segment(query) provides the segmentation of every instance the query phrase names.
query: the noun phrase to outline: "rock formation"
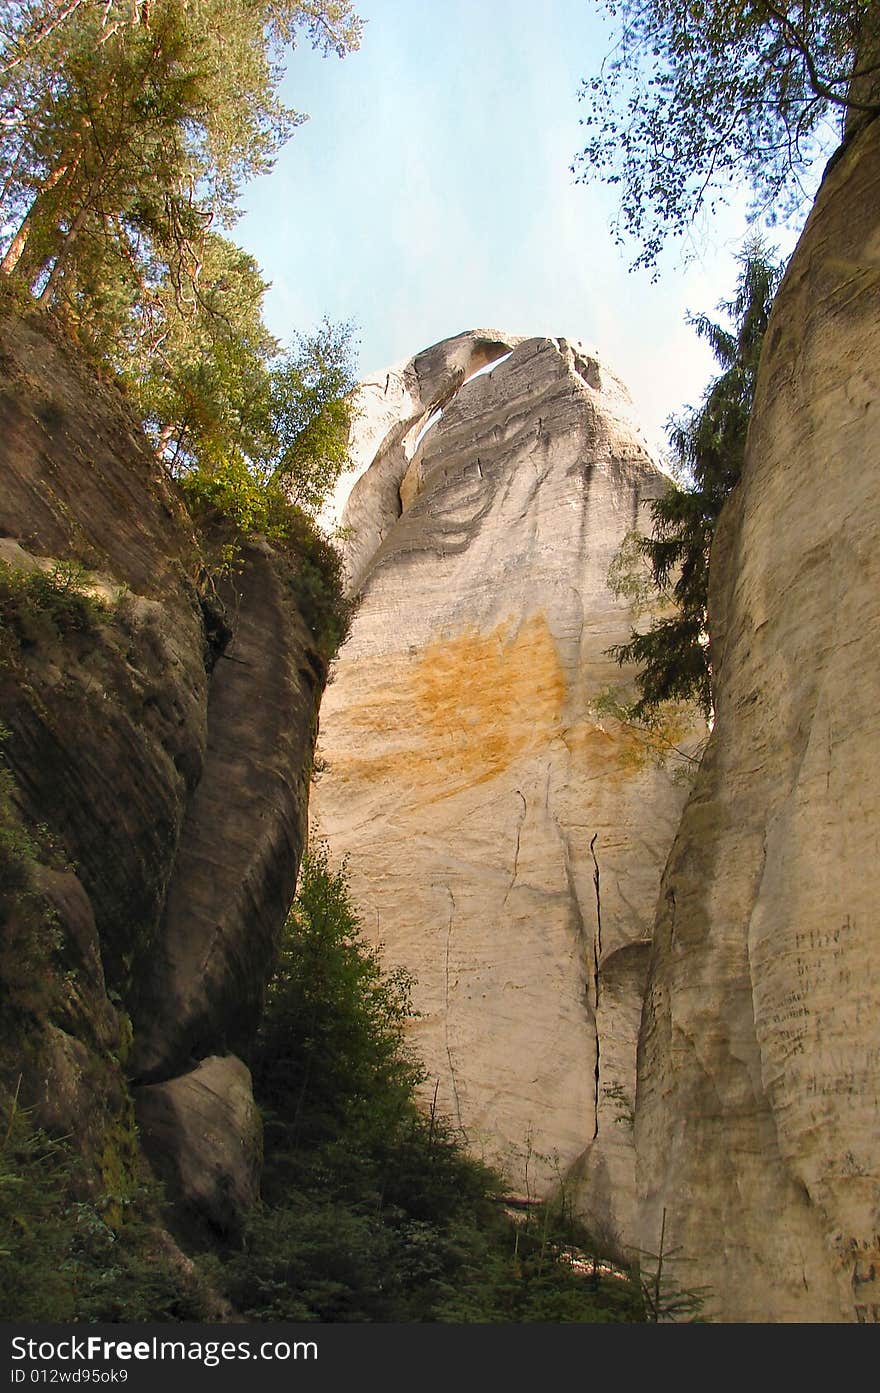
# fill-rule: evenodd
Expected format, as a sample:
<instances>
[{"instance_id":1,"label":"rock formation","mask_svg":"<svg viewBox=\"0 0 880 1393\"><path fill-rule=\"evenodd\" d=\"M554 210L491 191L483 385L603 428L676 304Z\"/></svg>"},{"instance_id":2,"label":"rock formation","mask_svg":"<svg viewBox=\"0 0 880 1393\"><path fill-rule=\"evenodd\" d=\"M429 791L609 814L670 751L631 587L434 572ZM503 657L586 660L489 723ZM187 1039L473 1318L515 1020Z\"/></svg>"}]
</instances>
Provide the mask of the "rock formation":
<instances>
[{"instance_id":1,"label":"rock formation","mask_svg":"<svg viewBox=\"0 0 880 1393\"><path fill-rule=\"evenodd\" d=\"M186 1202L216 1227L235 1228L256 1191L249 1075L232 1054L253 1030L278 935L291 899L303 844L316 715L326 669L291 592L291 557L256 541L243 551L241 573L218 592L206 583L190 517L117 388L103 382L40 319L4 315L0 390L0 548L7 602L18 577L63 565L74 622L59 624L37 614L0 629L0 717L6 729L2 754L15 782L13 818L40 844L42 923L5 925L0 976L6 995L0 1039L0 1087L34 1110L35 1121L76 1141L93 1194L124 1195L135 1182L140 1162L129 1081L147 1080L144 1136L152 1158ZM90 623L80 623L77 597L82 587L104 604ZM195 1178L203 1167L208 1113L213 1155L211 1175ZM221 1219L219 1195L233 1196L231 1220ZM249 1117L245 1159L239 1124Z\"/></svg>"},{"instance_id":2,"label":"rock formation","mask_svg":"<svg viewBox=\"0 0 880 1393\"><path fill-rule=\"evenodd\" d=\"M880 125L875 118L839 155L828 173L776 300L765 344L742 481L722 516L712 557L711 632L717 676L717 721L665 873L640 1047L636 1132L644 1246L655 1249L665 1207L667 1245L679 1248L674 1280L680 1288L706 1288L706 1313L728 1320L880 1320L880 1016L876 876L880 815L880 653L880 323L877 312L880 253Z\"/></svg>"},{"instance_id":3,"label":"rock formation","mask_svg":"<svg viewBox=\"0 0 880 1393\"><path fill-rule=\"evenodd\" d=\"M313 799L316 826L336 857L349 856L354 898L388 958L416 975L414 1042L427 1066L426 1095L464 1131L473 1149L504 1165L512 1189L537 1195L565 1183L591 1221L623 1243L631 1236L634 1172L629 1115L634 1091L634 1056L648 940L662 867L685 796L669 770L638 760L638 743L626 729L595 711L599 692L622 679L606 649L629 636L629 615L607 586L608 566L645 502L665 486L636 431L626 390L598 360L578 343L473 332L438 345L370 384L364 413L372 462L355 486L345 513L351 580L363 599L322 707L321 774ZM504 353L509 355L490 371L464 381Z\"/></svg>"},{"instance_id":4,"label":"rock formation","mask_svg":"<svg viewBox=\"0 0 880 1393\"><path fill-rule=\"evenodd\" d=\"M137 1117L143 1143L149 1154L157 1158L157 1168L169 1191L178 1198L187 1218L199 1229L207 1222L216 1233L240 1239L248 1215L258 1198L262 1158L262 1126L259 1111L253 1099L250 1072L234 1055L207 1057L193 1071L160 1084L146 1085L138 1090Z\"/></svg>"},{"instance_id":5,"label":"rock formation","mask_svg":"<svg viewBox=\"0 0 880 1393\"><path fill-rule=\"evenodd\" d=\"M325 670L286 588L280 561L267 543L254 541L244 550L242 570L227 595L236 620L232 640L213 674L207 706L208 739L202 777L188 805L160 922L157 958L139 995L134 1067L140 1078L163 1077L219 1047L238 1050L254 1033L279 930L293 897L306 826L309 780L318 706Z\"/></svg>"},{"instance_id":6,"label":"rock formation","mask_svg":"<svg viewBox=\"0 0 880 1393\"><path fill-rule=\"evenodd\" d=\"M511 351L517 340L493 331L471 331L439 344L360 384L350 454L356 470L370 465L370 478L357 480L345 504L344 525L349 533L345 549L350 588L357 590L381 543L401 512L400 486L424 428L442 410L468 378Z\"/></svg>"}]
</instances>

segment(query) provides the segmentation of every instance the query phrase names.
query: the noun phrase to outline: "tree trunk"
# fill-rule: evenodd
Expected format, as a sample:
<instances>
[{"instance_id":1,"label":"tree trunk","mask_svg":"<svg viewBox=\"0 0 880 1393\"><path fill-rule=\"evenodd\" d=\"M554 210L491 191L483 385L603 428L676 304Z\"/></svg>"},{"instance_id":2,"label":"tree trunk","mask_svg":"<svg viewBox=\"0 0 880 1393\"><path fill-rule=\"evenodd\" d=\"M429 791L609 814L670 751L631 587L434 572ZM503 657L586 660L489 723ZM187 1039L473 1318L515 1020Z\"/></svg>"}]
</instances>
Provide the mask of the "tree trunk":
<instances>
[{"instance_id":1,"label":"tree trunk","mask_svg":"<svg viewBox=\"0 0 880 1393\"><path fill-rule=\"evenodd\" d=\"M0 265L0 270L10 275L18 266L32 231L38 210L46 195L57 186L68 173L74 173L81 159L82 151L50 174L39 189L22 221L18 230Z\"/></svg>"},{"instance_id":2,"label":"tree trunk","mask_svg":"<svg viewBox=\"0 0 880 1393\"><path fill-rule=\"evenodd\" d=\"M35 204L32 204L1 263L0 270L7 274L11 274L17 265L26 245L30 230L31 217Z\"/></svg>"},{"instance_id":3,"label":"tree trunk","mask_svg":"<svg viewBox=\"0 0 880 1393\"><path fill-rule=\"evenodd\" d=\"M89 210L92 189L89 196L76 215L70 228L64 238L45 286L38 298L38 303L45 306L51 302L69 256L70 250L74 244L84 224L86 216Z\"/></svg>"},{"instance_id":4,"label":"tree trunk","mask_svg":"<svg viewBox=\"0 0 880 1393\"><path fill-rule=\"evenodd\" d=\"M87 216L93 207L97 196L101 194L105 181L105 172L115 158L121 142L118 142L105 153L101 171L92 180L86 191L81 204L68 231L63 237L46 285L38 298L38 304L47 305L51 300L68 259L70 250L79 236ZM43 262L33 270L31 280L36 279L45 268L51 258L47 256Z\"/></svg>"},{"instance_id":5,"label":"tree trunk","mask_svg":"<svg viewBox=\"0 0 880 1393\"><path fill-rule=\"evenodd\" d=\"M171 463L168 458L168 451L176 436L178 441L182 433L182 428L174 422L164 424L160 430L156 450L157 458L169 468Z\"/></svg>"}]
</instances>

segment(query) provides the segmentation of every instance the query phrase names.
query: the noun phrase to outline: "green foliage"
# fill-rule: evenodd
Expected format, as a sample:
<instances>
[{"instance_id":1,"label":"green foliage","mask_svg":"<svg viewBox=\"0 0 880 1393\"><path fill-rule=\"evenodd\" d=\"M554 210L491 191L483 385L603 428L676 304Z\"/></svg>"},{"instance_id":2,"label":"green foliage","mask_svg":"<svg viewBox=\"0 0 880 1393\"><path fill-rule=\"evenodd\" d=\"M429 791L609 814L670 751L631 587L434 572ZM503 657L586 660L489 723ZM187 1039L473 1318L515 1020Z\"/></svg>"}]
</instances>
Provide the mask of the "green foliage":
<instances>
[{"instance_id":1,"label":"green foliage","mask_svg":"<svg viewBox=\"0 0 880 1393\"><path fill-rule=\"evenodd\" d=\"M296 336L296 348L279 355L273 341L260 340L258 312L246 331L241 321L231 321L228 335L219 335L216 318L205 320L206 341L200 345L187 332L164 372L144 382L155 395L142 397L142 407L157 421L172 421L174 426L158 432L159 445L173 472L181 476L189 496L198 502L201 494L235 520L240 530L283 536L284 503L316 517L349 463L348 438L352 415L351 396L356 384L352 359L351 326L326 323L312 336Z\"/></svg>"},{"instance_id":2,"label":"green foliage","mask_svg":"<svg viewBox=\"0 0 880 1393\"><path fill-rule=\"evenodd\" d=\"M227 476L246 481L249 474L252 501L258 484L264 491L275 486L266 503L282 498L316 516L349 463L348 437L352 411L350 396L356 384L352 354L352 326L324 322L313 335L294 335L294 347L282 353L261 319L266 286L253 260L225 238L213 235L205 237L197 290L167 286L158 288L148 319L145 315L130 342L122 377L171 473L185 477L195 468L208 479Z\"/></svg>"},{"instance_id":3,"label":"green foliage","mask_svg":"<svg viewBox=\"0 0 880 1393\"><path fill-rule=\"evenodd\" d=\"M3 1132L0 1148L0 1320L70 1320L75 1305L67 1262L73 1238L73 1225L68 1215L62 1215L63 1197L67 1176L67 1162L62 1146L31 1126L26 1115L18 1109L17 1098L7 1102L2 1120Z\"/></svg>"},{"instance_id":4,"label":"green foliage","mask_svg":"<svg viewBox=\"0 0 880 1393\"><path fill-rule=\"evenodd\" d=\"M740 258L741 270L734 299L720 306L734 322L731 331L701 315L691 319L701 337L707 339L724 371L709 387L699 410L671 424L671 440L682 484L670 484L663 496L651 504L653 530L650 538L631 534L608 581L617 592L642 599L645 582L658 601L672 606L672 612L653 620L647 633L634 632L629 642L609 650L619 663L636 663L638 698L627 711L634 722L655 722L665 703L693 701L710 717L712 710L711 646L707 629L707 616L710 549L720 511L740 476L762 342L781 270L758 240L749 243Z\"/></svg>"},{"instance_id":5,"label":"green foliage","mask_svg":"<svg viewBox=\"0 0 880 1393\"><path fill-rule=\"evenodd\" d=\"M270 169L276 152L303 118L279 100L284 52L303 30L318 48L341 55L358 46L361 26L346 0L307 5L296 0L154 0L146 6L124 0L80 0L60 10L53 0L29 0L22 4L0 4L0 78L6 112L0 146L4 221L14 227L3 270L20 274L47 299L76 310L78 294L108 314L107 326L142 307L152 287L168 278L177 285L198 286L201 237L211 224L230 225L243 181Z\"/></svg>"},{"instance_id":6,"label":"green foliage","mask_svg":"<svg viewBox=\"0 0 880 1393\"><path fill-rule=\"evenodd\" d=\"M294 597L323 657L330 658L348 634L353 605L345 598L341 555L315 518L349 461L348 440L354 379L349 327L325 323L314 336L297 338L295 350L263 361L263 348L251 352L247 392L223 377L226 360L220 355L196 356L189 374L186 399L177 395L180 418L172 433L165 432L161 448L167 452L193 518L200 523L210 569L218 576L236 571L245 539L259 534L274 542L287 561L287 574ZM156 391L177 393L182 381L168 376L155 378ZM153 402L157 420L163 419L158 395ZM235 357L237 339L229 343Z\"/></svg>"},{"instance_id":7,"label":"green foliage","mask_svg":"<svg viewBox=\"0 0 880 1393\"><path fill-rule=\"evenodd\" d=\"M635 1115L633 1099L627 1094L622 1085L617 1084L603 1086L602 1091L604 1098L615 1105L615 1122L632 1132L635 1121Z\"/></svg>"},{"instance_id":8,"label":"green foliage","mask_svg":"<svg viewBox=\"0 0 880 1393\"><path fill-rule=\"evenodd\" d=\"M512 1221L502 1213L496 1214L494 1227L465 1235L467 1252L452 1281L444 1284L434 1319L457 1323L629 1323L645 1321L645 1308L636 1274L621 1270L600 1254L592 1236L570 1216L564 1204L540 1206Z\"/></svg>"},{"instance_id":9,"label":"green foliage","mask_svg":"<svg viewBox=\"0 0 880 1393\"><path fill-rule=\"evenodd\" d=\"M190 511L201 530L207 563L215 576L233 575L241 565L242 547L249 536L263 535L274 543L290 592L324 659L330 659L348 635L355 604L344 595L342 555L313 518L288 501L281 479L260 477L242 457L234 457L211 468L197 468L184 476L180 483Z\"/></svg>"},{"instance_id":10,"label":"green foliage","mask_svg":"<svg viewBox=\"0 0 880 1393\"><path fill-rule=\"evenodd\" d=\"M198 0L154 0L147 6L120 0L79 0L60 9L52 0L13 5L0 0L0 89L6 117L0 129L0 210L5 246L2 269L58 313L99 361L112 366L146 423L161 459L177 474L197 468L239 494L236 506L248 513L256 498L240 496L246 471L264 485L275 479L289 501L316 515L348 461L349 392L353 384L349 326L324 325L283 353L262 320L265 283L253 259L222 234L237 218L237 200L244 181L271 168L275 154L302 119L279 99L284 53L303 32L317 48L342 56L359 45L360 23L347 0Z\"/></svg>"},{"instance_id":11,"label":"green foliage","mask_svg":"<svg viewBox=\"0 0 880 1393\"><path fill-rule=\"evenodd\" d=\"M639 706L625 686L608 686L596 695L592 705L599 724L604 725L609 719L618 730L617 757L621 767L635 773L649 766L668 770L674 783L690 783L698 767L702 751L692 743L696 733L693 701L664 700L655 704Z\"/></svg>"},{"instance_id":12,"label":"green foliage","mask_svg":"<svg viewBox=\"0 0 880 1393\"><path fill-rule=\"evenodd\" d=\"M645 1316L648 1323L657 1323L674 1321L692 1323L698 1322L706 1299L707 1289L686 1289L679 1286L669 1270L681 1249L666 1247L666 1227L667 1211L663 1208L657 1253L643 1251L639 1279L644 1302Z\"/></svg>"},{"instance_id":13,"label":"green foliage","mask_svg":"<svg viewBox=\"0 0 880 1393\"><path fill-rule=\"evenodd\" d=\"M384 972L378 950L366 941L348 890L345 868L334 872L321 845L305 859L297 900L287 926L252 1064L255 1093L265 1112L264 1204L250 1225L245 1252L227 1255L220 1270L230 1299L248 1319L348 1321L642 1320L641 1296L633 1284L572 1263L572 1226L559 1211L512 1225L500 1206L500 1178L467 1155L449 1122L418 1107L414 1088L423 1075L405 1043L411 981L404 972Z\"/></svg>"},{"instance_id":14,"label":"green foliage","mask_svg":"<svg viewBox=\"0 0 880 1393\"><path fill-rule=\"evenodd\" d=\"M19 1107L16 1094L0 1111L0 1320L30 1321L108 1321L193 1320L206 1319L206 1294L200 1282L171 1261L154 1225L157 1196L146 1189L112 1206L109 1197L100 1202L77 1200L77 1164L67 1146L34 1126L28 1113ZM111 1225L108 1216L112 1209L121 1209L122 1218Z\"/></svg>"},{"instance_id":15,"label":"green foliage","mask_svg":"<svg viewBox=\"0 0 880 1393\"><path fill-rule=\"evenodd\" d=\"M288 520L288 504L279 482L271 479L262 479L242 456L234 455L212 465L194 469L181 478L181 487L188 507L195 521L205 521L218 517L231 524L239 540L258 533L272 540L280 540L285 536ZM230 564L239 547L234 547L226 555Z\"/></svg>"},{"instance_id":16,"label":"green foliage","mask_svg":"<svg viewBox=\"0 0 880 1393\"><path fill-rule=\"evenodd\" d=\"M68 1212L74 1224L68 1259L75 1298L73 1320L92 1322L202 1321L212 1317L212 1297L203 1278L168 1247L168 1241L156 1222L161 1197L156 1187L144 1187L123 1202L121 1221L110 1224L105 1207L91 1203L71 1203Z\"/></svg>"},{"instance_id":17,"label":"green foliage","mask_svg":"<svg viewBox=\"0 0 880 1393\"><path fill-rule=\"evenodd\" d=\"M263 322L263 302L267 286L254 260L232 242L216 233L205 233L201 240L197 284L166 277L153 288L137 317L125 330L125 356L120 365L120 375L162 457L176 473L196 462L205 468L216 467L232 454L257 460L264 453L270 388L269 362L279 349Z\"/></svg>"},{"instance_id":18,"label":"green foliage","mask_svg":"<svg viewBox=\"0 0 880 1393\"><path fill-rule=\"evenodd\" d=\"M134 264L141 239L178 246L197 233L198 217L184 188L185 177L198 169L188 148L187 127L208 102L207 78L189 42L182 7L161 3L148 23L122 17L120 4L105 24L99 6L81 2L67 20L30 42L27 32L7 22L3 77L4 95L16 114L1 146L5 169L4 210L15 232L2 269L18 274L47 301L62 302L75 311L80 287L104 289L94 305L105 314L111 307L124 314L133 298Z\"/></svg>"},{"instance_id":19,"label":"green foliage","mask_svg":"<svg viewBox=\"0 0 880 1393\"><path fill-rule=\"evenodd\" d=\"M132 1128L108 1121L97 1157L104 1184L120 1192L85 1200L83 1167L65 1141L53 1138L33 1124L30 1114L0 1086L0 1320L131 1320L204 1318L204 1295L197 1282L170 1259L155 1229L156 1196L146 1190L131 1194ZM40 889L41 868L59 856L45 828L28 829L15 807L15 781L10 769L0 761L0 1061L6 1076L25 1059L39 1060L40 1032L48 1019L65 1024L64 948L56 916ZM0 726L0 744L10 737Z\"/></svg>"},{"instance_id":20,"label":"green foliage","mask_svg":"<svg viewBox=\"0 0 880 1393\"><path fill-rule=\"evenodd\" d=\"M587 143L574 166L582 183L598 177L620 188L621 198L617 237L634 236L642 246L634 264L653 266L667 236L682 237L703 207L713 211L724 191L747 180L755 191L756 203L784 216L804 200L804 175L829 142L829 123L839 121L838 138L846 115L875 116L880 112L880 55L877 0L701 0L681 5L662 0L605 0L605 8L619 27L614 52L582 87Z\"/></svg>"},{"instance_id":21,"label":"green foliage","mask_svg":"<svg viewBox=\"0 0 880 1393\"><path fill-rule=\"evenodd\" d=\"M366 1107L387 1109L389 1126L396 1115L409 1109L411 1091L420 1074L406 1050L404 1031L409 1012L410 978L403 972L383 973L378 950L366 942L349 895L345 868L332 873L326 846L319 844L304 858L296 900L284 934L276 973L270 985L253 1066L254 1081L261 1099L281 1121L291 1142L322 1143L335 1135Z\"/></svg>"},{"instance_id":22,"label":"green foliage","mask_svg":"<svg viewBox=\"0 0 880 1393\"><path fill-rule=\"evenodd\" d=\"M289 582L298 606L322 656L329 661L348 636L357 602L345 595L342 555L335 544L304 514L292 509L289 516L287 536L292 553Z\"/></svg>"},{"instance_id":23,"label":"green foliage","mask_svg":"<svg viewBox=\"0 0 880 1393\"><path fill-rule=\"evenodd\" d=\"M87 593L87 572L75 561L59 561L47 569L22 570L0 560L0 662L12 639L19 646L29 646L41 637L65 637L71 634L94 632L106 612L104 603Z\"/></svg>"},{"instance_id":24,"label":"green foliage","mask_svg":"<svg viewBox=\"0 0 880 1393\"><path fill-rule=\"evenodd\" d=\"M351 356L352 325L334 325L326 321L312 337L296 335L295 348L272 365L269 384L268 447L262 457L263 465L282 481L289 500L314 516L331 494L342 473L349 467L348 439L352 417L351 394L356 384Z\"/></svg>"},{"instance_id":25,"label":"green foliage","mask_svg":"<svg viewBox=\"0 0 880 1393\"><path fill-rule=\"evenodd\" d=\"M51 859L53 848L44 844L48 838L47 829L29 829L16 808L16 780L2 755L2 747L9 738L9 731L0 724L0 988L4 1007L0 1019L0 1046L16 1047L27 1022L45 1012L54 990L53 958L58 946L57 917L40 892L39 875L41 861Z\"/></svg>"},{"instance_id":26,"label":"green foliage","mask_svg":"<svg viewBox=\"0 0 880 1393\"><path fill-rule=\"evenodd\" d=\"M0 905L8 916L13 904L32 890L37 859L37 848L35 840L25 829L17 813L13 800L15 788L14 776L4 760L0 757ZM0 725L0 747L9 739L9 730Z\"/></svg>"}]
</instances>

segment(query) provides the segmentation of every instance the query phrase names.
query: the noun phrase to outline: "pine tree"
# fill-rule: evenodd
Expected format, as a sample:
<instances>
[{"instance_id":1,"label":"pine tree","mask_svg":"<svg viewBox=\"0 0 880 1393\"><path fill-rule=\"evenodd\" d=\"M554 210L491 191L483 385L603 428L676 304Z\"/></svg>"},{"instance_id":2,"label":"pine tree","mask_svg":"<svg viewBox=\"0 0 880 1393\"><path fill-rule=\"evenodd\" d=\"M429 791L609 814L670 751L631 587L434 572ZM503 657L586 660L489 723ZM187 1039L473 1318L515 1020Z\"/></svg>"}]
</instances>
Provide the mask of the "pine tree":
<instances>
[{"instance_id":1,"label":"pine tree","mask_svg":"<svg viewBox=\"0 0 880 1393\"><path fill-rule=\"evenodd\" d=\"M640 670L635 681L640 695L628 714L637 721L651 721L664 701L696 701L708 718L712 711L711 641L707 628L708 578L710 548L721 509L740 478L761 347L781 269L760 240L750 240L739 259L741 267L734 299L719 306L734 323L732 331L700 314L689 319L699 335L707 341L724 371L710 384L698 411L670 423L670 440L681 484L671 484L661 498L651 502L652 536L630 538L629 563L615 585L620 592L632 587L632 565L645 564L653 595L672 604L672 613L655 619L646 633L633 632L629 642L609 650L620 664L636 663Z\"/></svg>"},{"instance_id":2,"label":"pine tree","mask_svg":"<svg viewBox=\"0 0 880 1393\"><path fill-rule=\"evenodd\" d=\"M112 338L164 277L178 288L197 285L207 232L230 227L237 217L237 201L243 182L270 169L277 150L304 118L284 105L279 96L284 50L303 29L319 47L342 55L359 44L359 23L348 1L234 0L38 0L16 5L0 2L0 95L5 115L0 136L0 211L8 231L2 270L23 280L42 300L93 324L96 308L108 316L98 335ZM95 298L88 292L95 286L113 286L113 293ZM76 315L81 296L86 295L89 314Z\"/></svg>"},{"instance_id":3,"label":"pine tree","mask_svg":"<svg viewBox=\"0 0 880 1393\"><path fill-rule=\"evenodd\" d=\"M2 270L32 292L39 304L60 314L86 347L124 379L164 462L182 473L197 466L212 477L202 481L215 497L246 496L243 513L262 512L283 495L315 514L347 461L348 404L343 399L353 386L349 326L324 326L284 355L261 317L266 284L253 260L223 234L237 218L237 201L243 182L270 169L276 152L303 118L280 101L284 51L304 32L316 47L341 56L359 45L360 23L347 0L29 0L23 5L0 0L0 177L0 213L6 231ZM274 499L257 498L255 486L275 483Z\"/></svg>"}]
</instances>

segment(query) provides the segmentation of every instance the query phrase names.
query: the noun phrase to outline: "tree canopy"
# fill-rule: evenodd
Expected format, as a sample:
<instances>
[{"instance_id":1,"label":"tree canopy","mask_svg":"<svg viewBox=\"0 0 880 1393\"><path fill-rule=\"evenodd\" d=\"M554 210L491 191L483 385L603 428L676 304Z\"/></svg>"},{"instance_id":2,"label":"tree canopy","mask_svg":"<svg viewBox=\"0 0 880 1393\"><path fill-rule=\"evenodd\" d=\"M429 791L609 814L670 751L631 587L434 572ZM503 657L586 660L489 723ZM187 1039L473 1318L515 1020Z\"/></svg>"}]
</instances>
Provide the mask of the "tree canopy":
<instances>
[{"instance_id":1,"label":"tree canopy","mask_svg":"<svg viewBox=\"0 0 880 1393\"><path fill-rule=\"evenodd\" d=\"M708 718L713 709L712 660L707 621L710 548L721 508L740 478L761 348L781 270L771 254L758 239L752 239L741 254L739 277L733 299L718 306L733 325L730 329L701 314L690 318L698 334L708 342L723 371L708 387L700 409L670 423L670 440L681 483L673 483L651 506L652 536L630 535L611 580L617 590L631 595L640 587L640 597L656 605L657 596L671 605L673 611L653 620L647 633L633 632L630 641L611 650L619 662L639 665L636 685L640 694L628 714L637 721L652 721L665 701L696 701Z\"/></svg>"},{"instance_id":2,"label":"tree canopy","mask_svg":"<svg viewBox=\"0 0 880 1393\"><path fill-rule=\"evenodd\" d=\"M237 199L245 181L270 169L277 151L303 118L280 99L284 51L303 33L322 51L342 56L359 44L360 22L347 0L0 0L0 246L3 272L63 317L86 346L112 365L128 387L164 461L179 471L194 465L243 480L249 468L257 479L278 475L291 501L316 512L346 461L348 406L341 399L353 386L348 326L326 326L285 354L263 323L263 300L267 287L254 260L224 235L238 217Z\"/></svg>"},{"instance_id":3,"label":"tree canopy","mask_svg":"<svg viewBox=\"0 0 880 1393\"><path fill-rule=\"evenodd\" d=\"M2 269L19 272L48 299L57 299L66 280L69 294L97 257L106 266L128 267L138 290L163 267L174 277L197 278L200 234L207 226L229 227L243 181L269 169L280 145L303 118L279 100L283 49L303 27L317 44L341 54L358 45L359 27L348 3L301 3L297 0L154 0L31 0L24 4L0 4L0 66L4 115L0 145L3 214L11 232Z\"/></svg>"},{"instance_id":4,"label":"tree canopy","mask_svg":"<svg viewBox=\"0 0 880 1393\"><path fill-rule=\"evenodd\" d=\"M615 229L619 240L632 236L642 246L633 265L653 266L668 236L681 237L702 209L712 210L733 182L751 184L757 208L770 208L775 217L787 215L805 197L804 177L812 161L851 125L880 115L880 9L875 0L605 0L605 8L619 25L614 51L581 87L587 143L572 167L581 183L598 178L620 187L620 207Z\"/></svg>"}]
</instances>

